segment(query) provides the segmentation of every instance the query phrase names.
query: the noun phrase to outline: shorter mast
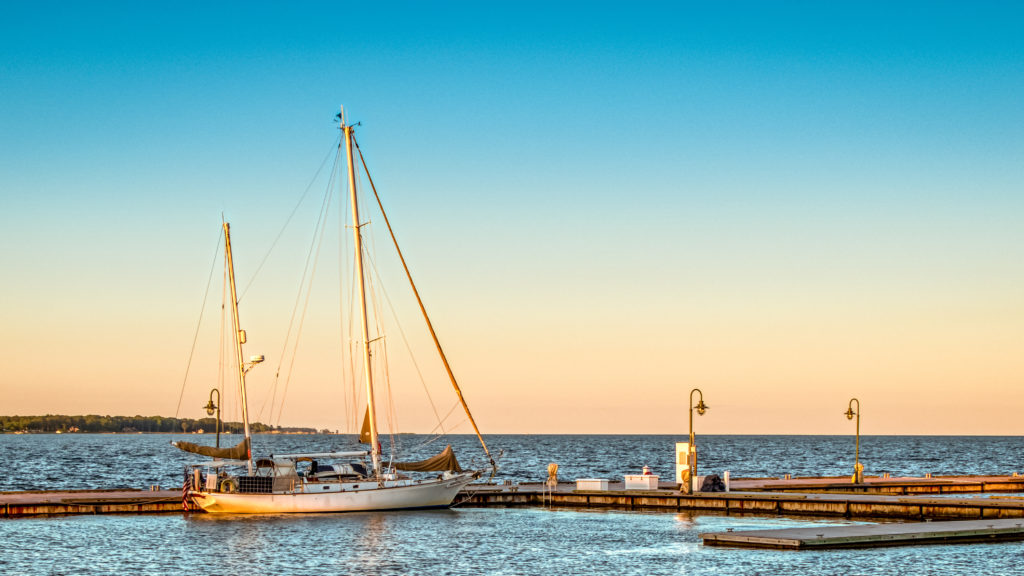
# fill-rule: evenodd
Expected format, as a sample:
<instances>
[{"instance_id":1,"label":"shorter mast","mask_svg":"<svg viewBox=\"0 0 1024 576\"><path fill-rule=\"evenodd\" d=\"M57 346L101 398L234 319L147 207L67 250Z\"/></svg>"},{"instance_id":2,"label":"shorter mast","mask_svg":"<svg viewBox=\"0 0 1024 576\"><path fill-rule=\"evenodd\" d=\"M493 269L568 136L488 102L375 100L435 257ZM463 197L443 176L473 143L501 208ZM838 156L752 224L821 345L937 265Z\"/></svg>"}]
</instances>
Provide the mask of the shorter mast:
<instances>
[{"instance_id":1,"label":"shorter mast","mask_svg":"<svg viewBox=\"0 0 1024 576\"><path fill-rule=\"evenodd\" d=\"M246 342L245 332L240 327L239 323L238 300L237 296L230 239L230 224L224 221L223 226L225 238L226 264L228 268L228 272L230 288L233 325L235 336L235 350L238 363L238 373L245 441L246 445L248 473L253 474L253 464L251 446L251 435L248 416L245 377L246 369L242 346Z\"/></svg>"},{"instance_id":2,"label":"shorter mast","mask_svg":"<svg viewBox=\"0 0 1024 576\"><path fill-rule=\"evenodd\" d=\"M362 256L362 247L354 164L352 150L353 127L346 123L343 107L339 115L341 127L344 133L347 156L348 172L354 241L355 262L361 319L363 364L367 394L367 404L372 463L375 476L379 477L381 472L381 452L378 437L370 356L370 348Z\"/></svg>"}]
</instances>

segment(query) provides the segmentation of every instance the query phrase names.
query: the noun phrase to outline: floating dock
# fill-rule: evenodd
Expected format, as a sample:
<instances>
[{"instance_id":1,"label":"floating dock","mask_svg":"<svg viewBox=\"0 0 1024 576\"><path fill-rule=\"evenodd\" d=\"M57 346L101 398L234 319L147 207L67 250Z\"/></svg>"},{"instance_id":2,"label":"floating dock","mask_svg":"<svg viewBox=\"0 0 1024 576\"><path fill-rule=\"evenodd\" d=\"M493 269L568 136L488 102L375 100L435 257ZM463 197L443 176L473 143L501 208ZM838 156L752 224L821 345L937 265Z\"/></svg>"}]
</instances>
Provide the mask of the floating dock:
<instances>
[{"instance_id":1,"label":"floating dock","mask_svg":"<svg viewBox=\"0 0 1024 576\"><path fill-rule=\"evenodd\" d=\"M902 523L837 526L730 532L702 533L700 537L705 545L712 546L781 549L815 549L883 547L911 545L989 542L1012 540L1024 540L1024 520L1016 519Z\"/></svg>"}]
</instances>

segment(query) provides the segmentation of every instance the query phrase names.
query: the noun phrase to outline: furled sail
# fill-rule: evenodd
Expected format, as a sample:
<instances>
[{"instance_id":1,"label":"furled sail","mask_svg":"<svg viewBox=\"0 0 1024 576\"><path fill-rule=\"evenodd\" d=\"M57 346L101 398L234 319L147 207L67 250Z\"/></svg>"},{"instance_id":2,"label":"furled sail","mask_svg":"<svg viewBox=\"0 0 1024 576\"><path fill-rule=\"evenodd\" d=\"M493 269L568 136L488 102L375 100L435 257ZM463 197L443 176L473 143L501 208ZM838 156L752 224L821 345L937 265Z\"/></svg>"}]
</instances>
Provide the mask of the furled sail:
<instances>
[{"instance_id":1,"label":"furled sail","mask_svg":"<svg viewBox=\"0 0 1024 576\"><path fill-rule=\"evenodd\" d=\"M437 455L422 461L417 462L403 463L397 462L393 464L395 468L400 470L421 472L438 471L448 471L461 472L462 470L450 445L447 445L445 449Z\"/></svg>"},{"instance_id":2,"label":"furled sail","mask_svg":"<svg viewBox=\"0 0 1024 576\"><path fill-rule=\"evenodd\" d=\"M249 439L245 438L238 444L229 448L220 448L205 446L183 441L172 442L172 445L183 451L194 453L215 458L237 460L247 460L249 457Z\"/></svg>"},{"instance_id":3,"label":"furled sail","mask_svg":"<svg viewBox=\"0 0 1024 576\"><path fill-rule=\"evenodd\" d=\"M370 427L369 420L369 408L367 408L359 435L359 442L369 444L371 441Z\"/></svg>"}]
</instances>

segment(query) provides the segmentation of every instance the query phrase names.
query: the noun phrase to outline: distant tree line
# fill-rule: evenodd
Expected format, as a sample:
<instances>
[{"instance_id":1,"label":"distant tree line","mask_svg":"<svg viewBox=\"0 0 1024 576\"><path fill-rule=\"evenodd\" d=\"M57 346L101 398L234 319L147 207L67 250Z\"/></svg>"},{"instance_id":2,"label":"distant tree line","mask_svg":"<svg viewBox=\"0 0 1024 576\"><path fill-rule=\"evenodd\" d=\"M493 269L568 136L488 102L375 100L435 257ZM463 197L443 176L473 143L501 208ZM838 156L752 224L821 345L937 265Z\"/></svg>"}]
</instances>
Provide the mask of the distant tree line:
<instances>
[{"instance_id":1,"label":"distant tree line","mask_svg":"<svg viewBox=\"0 0 1024 576\"><path fill-rule=\"evenodd\" d=\"M79 416L57 415L44 416L0 416L0 432L43 432L120 433L187 433L196 432L201 429L205 432L212 433L216 431L216 418L193 419L152 416L115 416L85 415ZM317 431L312 428L288 428L272 426L257 422L250 424L250 430L254 433L283 432L298 433L313 433ZM243 433L243 425L239 422L221 422L221 432Z\"/></svg>"}]
</instances>

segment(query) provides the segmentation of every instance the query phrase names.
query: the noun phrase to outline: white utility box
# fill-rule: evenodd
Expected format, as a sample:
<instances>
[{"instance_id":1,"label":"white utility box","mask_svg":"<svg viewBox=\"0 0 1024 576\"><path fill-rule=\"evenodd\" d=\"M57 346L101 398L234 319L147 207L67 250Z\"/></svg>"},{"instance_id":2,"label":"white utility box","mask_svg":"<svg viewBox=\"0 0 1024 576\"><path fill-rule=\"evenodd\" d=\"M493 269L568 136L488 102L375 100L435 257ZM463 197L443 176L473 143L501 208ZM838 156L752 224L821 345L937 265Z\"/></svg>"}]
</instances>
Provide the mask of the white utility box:
<instances>
[{"instance_id":1,"label":"white utility box","mask_svg":"<svg viewBox=\"0 0 1024 576\"><path fill-rule=\"evenodd\" d=\"M638 475L625 475L625 490L658 490L659 476L650 474L640 474Z\"/></svg>"},{"instance_id":2,"label":"white utility box","mask_svg":"<svg viewBox=\"0 0 1024 576\"><path fill-rule=\"evenodd\" d=\"M687 442L676 442L676 482L683 485L687 484L688 480L691 458L696 464L696 446L692 446Z\"/></svg>"},{"instance_id":3,"label":"white utility box","mask_svg":"<svg viewBox=\"0 0 1024 576\"><path fill-rule=\"evenodd\" d=\"M584 479L576 479L576 490L601 491L608 491L609 480L607 479L584 478Z\"/></svg>"}]
</instances>

